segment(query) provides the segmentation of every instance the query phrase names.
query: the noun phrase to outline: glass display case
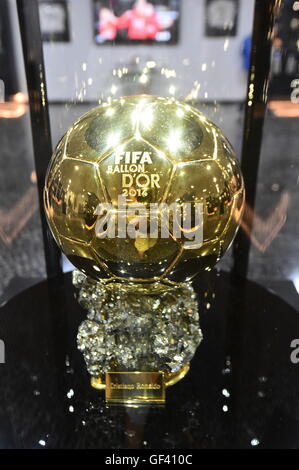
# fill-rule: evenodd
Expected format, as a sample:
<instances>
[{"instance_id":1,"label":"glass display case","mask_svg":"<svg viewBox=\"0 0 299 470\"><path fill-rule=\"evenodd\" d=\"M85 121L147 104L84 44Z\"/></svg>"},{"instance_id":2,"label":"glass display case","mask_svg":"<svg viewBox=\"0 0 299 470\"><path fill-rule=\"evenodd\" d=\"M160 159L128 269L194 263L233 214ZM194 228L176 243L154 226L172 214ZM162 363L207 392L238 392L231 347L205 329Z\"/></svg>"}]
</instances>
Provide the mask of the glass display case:
<instances>
[{"instance_id":1,"label":"glass display case","mask_svg":"<svg viewBox=\"0 0 299 470\"><path fill-rule=\"evenodd\" d=\"M298 197L297 131L299 112L298 96L299 3L292 0L138 0L88 1L2 0L0 30L0 124L3 153L0 158L2 173L0 220L1 279L0 284L0 448L192 449L213 448L298 448L298 402L299 332L298 309L299 269L296 201Z\"/></svg>"}]
</instances>

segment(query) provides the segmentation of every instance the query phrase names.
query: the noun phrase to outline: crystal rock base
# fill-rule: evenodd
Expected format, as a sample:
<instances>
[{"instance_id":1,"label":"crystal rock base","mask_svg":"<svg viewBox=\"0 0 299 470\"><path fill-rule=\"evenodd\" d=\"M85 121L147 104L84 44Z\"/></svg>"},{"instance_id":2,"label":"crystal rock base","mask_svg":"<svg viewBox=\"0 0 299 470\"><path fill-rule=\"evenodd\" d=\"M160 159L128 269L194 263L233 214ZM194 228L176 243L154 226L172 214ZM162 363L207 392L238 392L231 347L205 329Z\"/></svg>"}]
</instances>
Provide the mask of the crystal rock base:
<instances>
[{"instance_id":1,"label":"crystal rock base","mask_svg":"<svg viewBox=\"0 0 299 470\"><path fill-rule=\"evenodd\" d=\"M83 307L88 309L87 319L80 324L77 339L78 349L83 353L86 364L94 385L98 384L97 388L102 388L100 385L107 371L160 371L167 374L171 382L171 375L176 374L180 378L180 370L187 371L191 360L202 339L196 295L191 285L185 284L159 293L137 293L127 289L121 284L103 285L88 278L78 270L73 273L73 283L78 289L78 301Z\"/></svg>"}]
</instances>

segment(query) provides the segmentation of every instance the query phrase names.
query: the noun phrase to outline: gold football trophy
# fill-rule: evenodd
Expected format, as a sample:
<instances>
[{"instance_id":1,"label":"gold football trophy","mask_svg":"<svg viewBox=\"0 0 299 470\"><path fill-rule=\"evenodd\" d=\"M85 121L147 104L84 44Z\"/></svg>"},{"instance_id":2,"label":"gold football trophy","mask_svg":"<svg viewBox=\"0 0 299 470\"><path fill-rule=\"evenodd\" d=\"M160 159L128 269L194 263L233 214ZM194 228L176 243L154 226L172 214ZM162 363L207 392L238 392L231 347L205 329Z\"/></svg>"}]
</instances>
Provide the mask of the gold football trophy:
<instances>
[{"instance_id":1,"label":"gold football trophy","mask_svg":"<svg viewBox=\"0 0 299 470\"><path fill-rule=\"evenodd\" d=\"M139 95L109 101L92 110L75 122L58 144L51 161L46 179L44 197L46 214L55 240L74 266L82 272L88 285L84 291L96 296L96 290L103 292L104 287L113 297L117 291L149 296L164 295L170 289L184 289L196 274L204 270L209 271L218 262L232 242L240 222L244 203L244 185L238 162L231 146L220 130L195 108L171 98ZM106 371L106 386L111 394L112 387L137 387L117 361L110 361L111 370ZM147 381L139 362L137 374L143 372L142 380ZM103 379L99 373L97 385L101 388ZM165 380L165 374L154 380ZM117 373L112 380L110 372ZM93 386L97 380L93 377Z\"/></svg>"}]
</instances>

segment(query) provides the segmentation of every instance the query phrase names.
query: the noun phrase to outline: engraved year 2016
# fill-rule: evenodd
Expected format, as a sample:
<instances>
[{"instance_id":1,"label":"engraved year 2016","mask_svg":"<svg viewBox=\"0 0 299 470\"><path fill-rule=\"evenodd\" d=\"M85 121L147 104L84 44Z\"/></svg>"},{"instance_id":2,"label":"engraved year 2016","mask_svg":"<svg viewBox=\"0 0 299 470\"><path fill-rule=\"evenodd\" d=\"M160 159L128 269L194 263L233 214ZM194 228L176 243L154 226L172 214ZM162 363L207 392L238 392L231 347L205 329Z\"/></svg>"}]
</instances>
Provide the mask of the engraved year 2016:
<instances>
[{"instance_id":1,"label":"engraved year 2016","mask_svg":"<svg viewBox=\"0 0 299 470\"><path fill-rule=\"evenodd\" d=\"M137 188L133 188L127 189L129 188L123 188L123 195L125 195L127 197L144 197L148 196L148 191L147 189Z\"/></svg>"}]
</instances>

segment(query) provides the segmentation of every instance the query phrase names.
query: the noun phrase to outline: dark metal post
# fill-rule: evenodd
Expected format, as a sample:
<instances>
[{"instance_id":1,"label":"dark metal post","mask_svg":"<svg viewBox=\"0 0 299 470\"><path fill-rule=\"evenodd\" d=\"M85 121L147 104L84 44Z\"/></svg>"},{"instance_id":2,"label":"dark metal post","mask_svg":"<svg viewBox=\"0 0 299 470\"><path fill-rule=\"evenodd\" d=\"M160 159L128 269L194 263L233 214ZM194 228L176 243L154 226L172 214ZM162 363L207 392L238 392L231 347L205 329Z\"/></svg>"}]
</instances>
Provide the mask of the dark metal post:
<instances>
[{"instance_id":1,"label":"dark metal post","mask_svg":"<svg viewBox=\"0 0 299 470\"><path fill-rule=\"evenodd\" d=\"M60 251L55 243L48 227L43 208L43 190L46 172L52 151L48 105L46 89L42 44L39 19L38 5L37 0L17 0L17 5L23 50L29 97L29 99L34 155L37 178L40 208L46 263L47 274L49 278L54 278L61 275L61 255Z\"/></svg>"},{"instance_id":2,"label":"dark metal post","mask_svg":"<svg viewBox=\"0 0 299 470\"><path fill-rule=\"evenodd\" d=\"M19 82L17 74L15 73L16 65L14 45L13 41L14 35L10 13L10 9L9 0L2 0L0 3L0 27L1 31L0 59L0 78L5 84L4 96L3 97L4 101L9 101L10 97L19 91Z\"/></svg>"},{"instance_id":3,"label":"dark metal post","mask_svg":"<svg viewBox=\"0 0 299 470\"><path fill-rule=\"evenodd\" d=\"M256 0L255 5L252 43L251 60L248 83L248 89L242 151L241 166L244 178L246 191L246 208L254 210L255 205L256 191L260 156L263 132L263 127L267 104L267 94L269 82L271 59L272 36L275 19L282 0ZM245 219L249 230L247 235L241 228L234 243L234 266L233 273L242 278L246 278L248 269L251 240L250 241L253 224L253 219L249 217Z\"/></svg>"}]
</instances>

